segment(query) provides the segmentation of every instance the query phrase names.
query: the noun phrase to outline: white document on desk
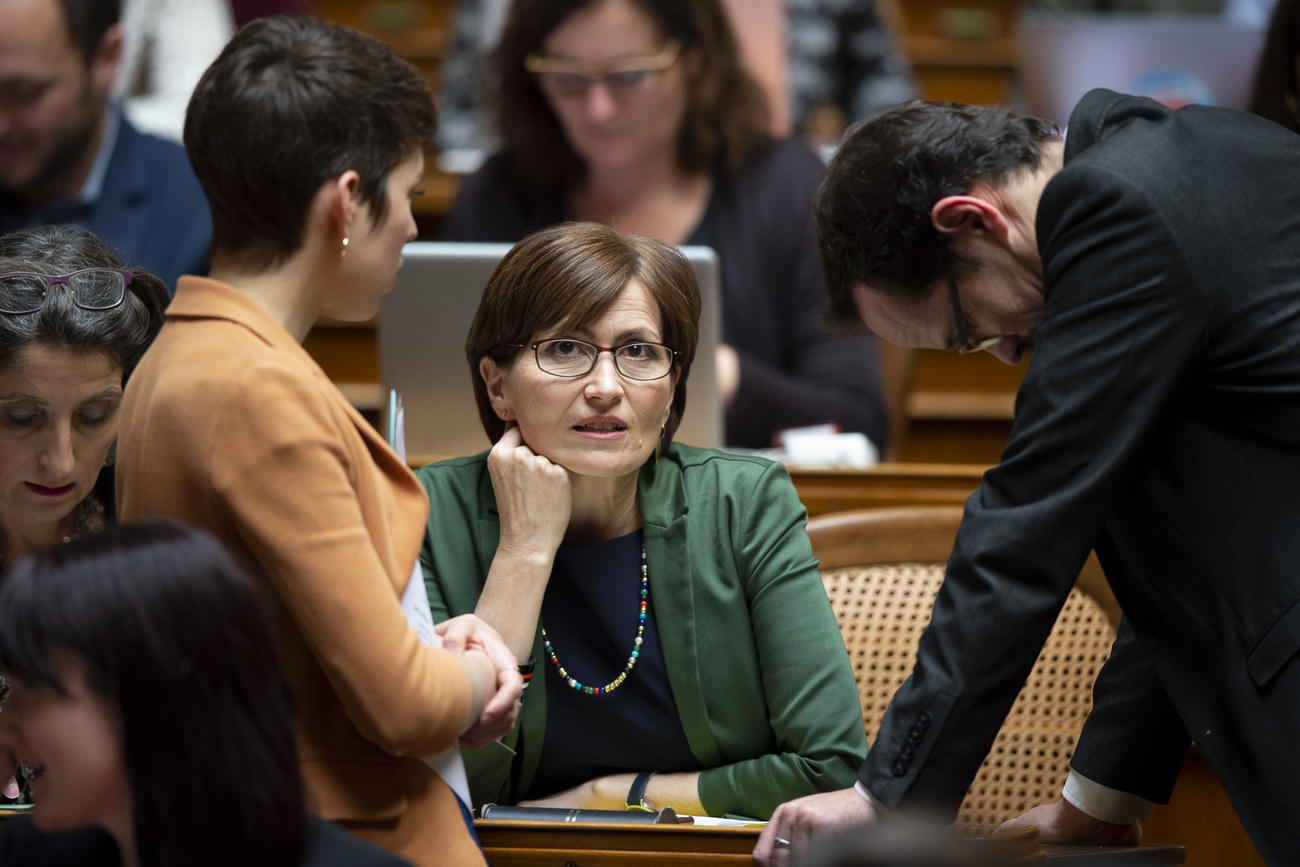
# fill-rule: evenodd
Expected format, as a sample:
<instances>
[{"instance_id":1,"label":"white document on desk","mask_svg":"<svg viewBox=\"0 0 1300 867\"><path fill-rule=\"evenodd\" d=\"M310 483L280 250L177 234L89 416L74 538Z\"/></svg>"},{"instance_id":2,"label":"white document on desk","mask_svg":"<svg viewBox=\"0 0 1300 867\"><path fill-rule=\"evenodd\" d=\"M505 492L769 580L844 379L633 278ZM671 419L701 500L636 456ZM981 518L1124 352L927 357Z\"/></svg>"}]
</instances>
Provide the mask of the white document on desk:
<instances>
[{"instance_id":1,"label":"white document on desk","mask_svg":"<svg viewBox=\"0 0 1300 867\"><path fill-rule=\"evenodd\" d=\"M409 624L424 644L439 647L442 643L436 631L424 584L418 556L400 603ZM423 757L423 761L449 786L467 809L472 806L466 769L457 744L453 744L436 756ZM389 404L389 443L400 458L405 461L404 420L400 397L390 389Z\"/></svg>"}]
</instances>

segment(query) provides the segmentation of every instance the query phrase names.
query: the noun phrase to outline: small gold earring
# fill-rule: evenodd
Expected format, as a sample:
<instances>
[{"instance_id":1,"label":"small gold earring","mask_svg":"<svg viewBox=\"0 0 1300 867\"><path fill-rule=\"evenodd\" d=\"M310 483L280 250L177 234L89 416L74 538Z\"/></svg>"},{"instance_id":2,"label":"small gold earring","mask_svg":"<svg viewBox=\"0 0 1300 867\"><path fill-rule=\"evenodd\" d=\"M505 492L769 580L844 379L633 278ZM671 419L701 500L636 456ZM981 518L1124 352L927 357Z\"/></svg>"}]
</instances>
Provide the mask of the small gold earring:
<instances>
[{"instance_id":1,"label":"small gold earring","mask_svg":"<svg viewBox=\"0 0 1300 867\"><path fill-rule=\"evenodd\" d=\"M350 240L346 235L342 240L341 258L345 258L346 256Z\"/></svg>"}]
</instances>

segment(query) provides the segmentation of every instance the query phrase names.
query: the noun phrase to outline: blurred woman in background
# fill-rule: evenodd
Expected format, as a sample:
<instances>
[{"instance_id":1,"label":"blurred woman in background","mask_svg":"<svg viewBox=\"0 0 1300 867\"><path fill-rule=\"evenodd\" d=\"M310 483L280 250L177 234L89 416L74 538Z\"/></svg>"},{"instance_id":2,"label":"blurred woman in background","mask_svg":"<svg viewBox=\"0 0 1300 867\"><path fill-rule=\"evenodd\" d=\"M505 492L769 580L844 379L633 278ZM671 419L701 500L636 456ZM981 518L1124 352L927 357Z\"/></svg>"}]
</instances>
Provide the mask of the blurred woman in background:
<instances>
[{"instance_id":1,"label":"blurred woman in background","mask_svg":"<svg viewBox=\"0 0 1300 867\"><path fill-rule=\"evenodd\" d=\"M826 294L811 227L811 202L822 175L821 162L800 142L773 140L765 133L767 108L761 88L742 67L735 40L718 0L528 0L513 3L491 64L488 91L502 150L463 182L442 231L448 241L515 241L538 229L567 220L601 221L622 234L645 234L672 244L704 244L718 251L722 283L722 344L717 357L720 398L725 404L726 442L730 446L768 448L780 429L830 422L844 431L861 431L883 450L887 427L875 346L870 335L830 335L822 325Z\"/></svg>"}]
</instances>

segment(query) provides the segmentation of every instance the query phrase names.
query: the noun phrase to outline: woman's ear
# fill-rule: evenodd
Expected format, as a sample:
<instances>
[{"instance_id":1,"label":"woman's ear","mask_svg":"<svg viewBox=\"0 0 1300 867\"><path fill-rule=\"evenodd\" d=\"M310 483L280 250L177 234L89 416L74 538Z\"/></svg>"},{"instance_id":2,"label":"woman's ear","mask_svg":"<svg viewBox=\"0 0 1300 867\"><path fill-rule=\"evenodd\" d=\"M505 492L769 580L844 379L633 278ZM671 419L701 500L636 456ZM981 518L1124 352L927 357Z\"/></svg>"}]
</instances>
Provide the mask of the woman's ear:
<instances>
[{"instance_id":1,"label":"woman's ear","mask_svg":"<svg viewBox=\"0 0 1300 867\"><path fill-rule=\"evenodd\" d=\"M361 210L359 174L354 170L346 170L329 182L331 203L331 214L336 224L340 240L350 237L353 233L353 226Z\"/></svg>"},{"instance_id":2,"label":"woman's ear","mask_svg":"<svg viewBox=\"0 0 1300 867\"><path fill-rule=\"evenodd\" d=\"M497 416L505 421L512 421L513 413L508 397L504 394L504 384L509 368L503 368L493 359L488 356L483 356L479 363L479 373L485 384L488 397Z\"/></svg>"}]
</instances>

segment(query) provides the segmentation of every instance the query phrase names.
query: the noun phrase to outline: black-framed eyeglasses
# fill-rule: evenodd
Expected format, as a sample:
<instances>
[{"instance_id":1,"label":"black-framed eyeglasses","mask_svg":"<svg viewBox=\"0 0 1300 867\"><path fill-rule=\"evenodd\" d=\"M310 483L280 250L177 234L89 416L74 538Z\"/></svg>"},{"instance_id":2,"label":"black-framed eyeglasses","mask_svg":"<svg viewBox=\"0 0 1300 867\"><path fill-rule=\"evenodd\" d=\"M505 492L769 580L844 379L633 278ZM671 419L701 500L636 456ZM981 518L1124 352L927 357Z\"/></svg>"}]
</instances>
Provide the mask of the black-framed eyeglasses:
<instances>
[{"instance_id":1,"label":"black-framed eyeglasses","mask_svg":"<svg viewBox=\"0 0 1300 867\"><path fill-rule=\"evenodd\" d=\"M534 352L537 365L543 372L559 377L569 378L586 375L594 368L600 353L608 351L612 354L616 370L625 378L638 381L652 381L662 378L671 372L677 352L664 344L638 341L614 347L604 347L571 338L557 338L535 342L526 347L520 344L509 344L514 348L531 348Z\"/></svg>"},{"instance_id":2,"label":"black-framed eyeglasses","mask_svg":"<svg viewBox=\"0 0 1300 867\"><path fill-rule=\"evenodd\" d=\"M970 354L988 349L999 343L1002 338L997 336L974 340L969 337L966 326L966 319L960 303L957 281L954 272L949 271L948 280L951 300L957 332L957 351L961 354Z\"/></svg>"},{"instance_id":3,"label":"black-framed eyeglasses","mask_svg":"<svg viewBox=\"0 0 1300 867\"><path fill-rule=\"evenodd\" d=\"M676 39L667 41L658 55L650 57L632 57L615 60L604 64L592 64L581 61L530 54L524 60L525 69L534 75L540 87L553 97L572 99L585 97L592 85L602 82L613 99L624 103L644 93L643 86L673 66L681 55L681 43Z\"/></svg>"},{"instance_id":4,"label":"black-framed eyeglasses","mask_svg":"<svg viewBox=\"0 0 1300 867\"><path fill-rule=\"evenodd\" d=\"M85 310L109 310L121 304L125 296L125 289L132 281L131 273L126 269L92 268L61 275L49 275L32 272L14 272L0 273L0 313L18 315L39 311L44 305L50 291L58 284L64 284L70 292L75 305Z\"/></svg>"}]
</instances>

